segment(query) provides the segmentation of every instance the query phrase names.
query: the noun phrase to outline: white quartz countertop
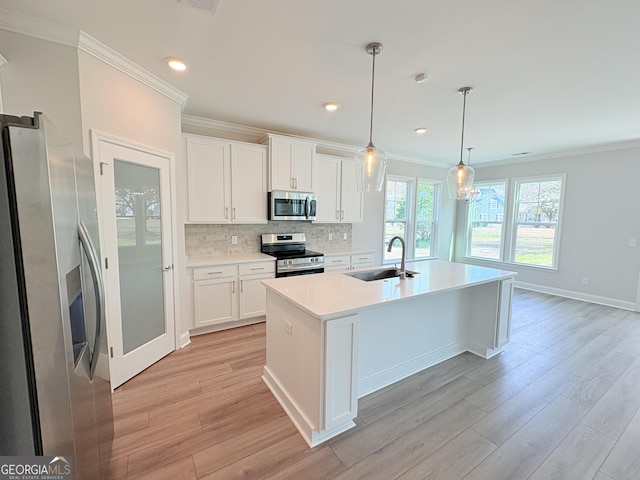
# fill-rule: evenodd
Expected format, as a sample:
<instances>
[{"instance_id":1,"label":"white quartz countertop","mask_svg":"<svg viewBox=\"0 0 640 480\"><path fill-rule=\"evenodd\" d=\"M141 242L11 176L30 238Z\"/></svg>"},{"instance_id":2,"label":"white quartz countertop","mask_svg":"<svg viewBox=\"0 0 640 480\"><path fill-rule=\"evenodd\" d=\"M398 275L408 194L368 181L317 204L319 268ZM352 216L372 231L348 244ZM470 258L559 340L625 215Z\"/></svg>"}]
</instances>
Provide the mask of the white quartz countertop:
<instances>
[{"instance_id":1,"label":"white quartz countertop","mask_svg":"<svg viewBox=\"0 0 640 480\"><path fill-rule=\"evenodd\" d=\"M308 247L311 249L323 253L325 256L348 255L366 254L375 253L375 250L361 248L349 246L341 247L319 247Z\"/></svg>"},{"instance_id":2,"label":"white quartz countertop","mask_svg":"<svg viewBox=\"0 0 640 480\"><path fill-rule=\"evenodd\" d=\"M235 264L256 262L265 261L276 261L275 257L257 252L255 253L233 254L224 255L202 256L191 256L187 257L187 268L203 267L207 266Z\"/></svg>"},{"instance_id":3,"label":"white quartz countertop","mask_svg":"<svg viewBox=\"0 0 640 480\"><path fill-rule=\"evenodd\" d=\"M368 282L353 278L347 274L335 272L263 280L263 284L271 291L277 293L319 320L326 320L354 313L386 303L406 300L415 297L487 283L517 276L516 272L507 271L484 267L438 260L430 260L422 262L407 262L407 269L420 272L413 277L402 280L395 278Z\"/></svg>"}]
</instances>

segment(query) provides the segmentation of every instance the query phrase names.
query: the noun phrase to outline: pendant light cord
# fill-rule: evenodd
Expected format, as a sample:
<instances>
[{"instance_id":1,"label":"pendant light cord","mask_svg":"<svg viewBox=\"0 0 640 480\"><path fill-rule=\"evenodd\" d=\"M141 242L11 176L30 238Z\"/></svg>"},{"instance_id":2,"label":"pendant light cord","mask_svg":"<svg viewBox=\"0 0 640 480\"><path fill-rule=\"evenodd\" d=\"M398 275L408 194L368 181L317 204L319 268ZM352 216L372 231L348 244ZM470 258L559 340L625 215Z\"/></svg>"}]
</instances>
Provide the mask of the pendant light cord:
<instances>
[{"instance_id":1,"label":"pendant light cord","mask_svg":"<svg viewBox=\"0 0 640 480\"><path fill-rule=\"evenodd\" d=\"M462 126L461 136L460 157L460 161L459 165L464 165L463 160L463 155L464 135L465 123L466 101L466 97L468 92L469 91L465 89L462 93L463 93L463 105Z\"/></svg>"},{"instance_id":2,"label":"pendant light cord","mask_svg":"<svg viewBox=\"0 0 640 480\"><path fill-rule=\"evenodd\" d=\"M374 92L375 70L375 66L376 48L374 45L372 52L373 59L372 66L372 79L371 96L370 119L370 137L369 146L373 146L372 139L373 118L374 98Z\"/></svg>"}]
</instances>

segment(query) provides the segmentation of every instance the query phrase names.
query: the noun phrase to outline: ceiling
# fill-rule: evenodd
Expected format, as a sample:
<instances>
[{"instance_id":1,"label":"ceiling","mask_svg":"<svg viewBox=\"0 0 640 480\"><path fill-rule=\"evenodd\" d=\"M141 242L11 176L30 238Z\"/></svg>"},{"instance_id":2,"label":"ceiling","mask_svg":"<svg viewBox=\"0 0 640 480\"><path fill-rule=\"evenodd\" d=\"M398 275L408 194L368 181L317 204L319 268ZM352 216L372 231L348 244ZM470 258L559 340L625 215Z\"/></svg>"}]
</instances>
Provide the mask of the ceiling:
<instances>
[{"instance_id":1,"label":"ceiling","mask_svg":"<svg viewBox=\"0 0 640 480\"><path fill-rule=\"evenodd\" d=\"M534 156L640 139L640 27L640 3L635 0L447 0L321 0L221 0L215 15L175 0L0 0L1 8L82 30L188 95L184 114L363 147L368 141L372 57L365 52L365 45L376 40L385 46L376 60L375 99L373 141L390 155L452 166L459 159L462 98L456 91L463 86L474 87L467 99L466 147L473 147L472 164L509 159L524 151ZM171 71L162 61L167 56L182 57L190 66L184 74ZM337 101L342 107L331 114L321 107L327 101ZM419 73L429 74L429 80L418 85L413 79ZM430 132L418 137L413 129L426 126Z\"/></svg>"}]
</instances>

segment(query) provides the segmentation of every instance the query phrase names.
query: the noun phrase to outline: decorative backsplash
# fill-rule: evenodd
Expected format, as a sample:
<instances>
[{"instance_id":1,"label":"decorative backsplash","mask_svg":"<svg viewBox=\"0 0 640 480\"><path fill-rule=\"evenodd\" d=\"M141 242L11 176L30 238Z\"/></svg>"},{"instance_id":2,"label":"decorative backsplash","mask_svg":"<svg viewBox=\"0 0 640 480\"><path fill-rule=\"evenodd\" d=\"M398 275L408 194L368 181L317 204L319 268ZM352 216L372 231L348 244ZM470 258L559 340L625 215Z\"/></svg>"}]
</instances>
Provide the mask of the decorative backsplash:
<instances>
[{"instance_id":1,"label":"decorative backsplash","mask_svg":"<svg viewBox=\"0 0 640 480\"><path fill-rule=\"evenodd\" d=\"M251 253L260 251L260 235L268 233L305 233L307 244L310 248L325 247L344 247L352 245L352 224L318 224L307 222L283 221L271 221L266 224L249 225L245 224L185 224L186 256L205 256L225 254ZM237 236L237 245L232 244L233 235Z\"/></svg>"}]
</instances>

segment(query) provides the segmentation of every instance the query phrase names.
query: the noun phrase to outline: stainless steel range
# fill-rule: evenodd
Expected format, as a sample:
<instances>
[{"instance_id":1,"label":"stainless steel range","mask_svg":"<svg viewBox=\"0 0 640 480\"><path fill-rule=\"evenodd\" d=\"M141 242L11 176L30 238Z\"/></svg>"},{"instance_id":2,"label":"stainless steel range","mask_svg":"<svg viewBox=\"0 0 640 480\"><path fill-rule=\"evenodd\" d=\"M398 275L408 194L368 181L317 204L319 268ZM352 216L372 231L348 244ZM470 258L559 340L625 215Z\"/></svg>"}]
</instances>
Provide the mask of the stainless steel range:
<instances>
[{"instance_id":1,"label":"stainless steel range","mask_svg":"<svg viewBox=\"0 0 640 480\"><path fill-rule=\"evenodd\" d=\"M306 249L306 238L304 233L294 233L292 234L267 234L261 235L261 252L267 254L277 257L276 268L276 277L286 277L290 276L311 274L324 272L324 254L312 251Z\"/></svg>"}]
</instances>

